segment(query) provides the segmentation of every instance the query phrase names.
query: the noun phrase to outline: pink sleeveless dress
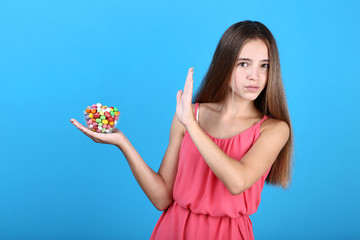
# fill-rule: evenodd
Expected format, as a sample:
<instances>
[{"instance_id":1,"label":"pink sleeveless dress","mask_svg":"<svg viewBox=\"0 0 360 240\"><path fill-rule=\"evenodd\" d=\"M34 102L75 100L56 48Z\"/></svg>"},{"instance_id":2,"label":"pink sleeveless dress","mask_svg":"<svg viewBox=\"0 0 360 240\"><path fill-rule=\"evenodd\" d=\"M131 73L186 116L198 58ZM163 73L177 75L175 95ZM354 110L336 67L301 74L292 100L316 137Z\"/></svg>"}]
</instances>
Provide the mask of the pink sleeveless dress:
<instances>
[{"instance_id":1,"label":"pink sleeveless dress","mask_svg":"<svg viewBox=\"0 0 360 240\"><path fill-rule=\"evenodd\" d=\"M173 192L173 203L163 212L154 229L150 239L171 240L185 239L192 240L215 240L254 239L252 227L252 223L249 216L257 211L261 198L261 194L265 180L271 168L253 185L241 194L235 196L231 194L222 182L215 176L202 157L187 131L183 139L179 155L178 172L175 180ZM263 119L248 129L233 137L225 139L221 139L213 137L206 133L225 153L231 157L240 161L242 158L260 136L260 124L269 117L264 115ZM198 102L195 105L195 114L197 114Z\"/></svg>"}]
</instances>

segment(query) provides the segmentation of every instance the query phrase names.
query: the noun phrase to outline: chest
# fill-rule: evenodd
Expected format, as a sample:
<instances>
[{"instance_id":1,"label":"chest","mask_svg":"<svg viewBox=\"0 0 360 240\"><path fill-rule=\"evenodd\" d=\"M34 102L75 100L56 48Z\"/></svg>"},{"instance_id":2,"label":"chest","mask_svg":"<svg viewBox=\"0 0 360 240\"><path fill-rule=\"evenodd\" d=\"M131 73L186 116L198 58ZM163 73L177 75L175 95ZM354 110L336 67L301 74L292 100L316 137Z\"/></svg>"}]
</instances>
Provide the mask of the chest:
<instances>
[{"instance_id":1,"label":"chest","mask_svg":"<svg viewBox=\"0 0 360 240\"><path fill-rule=\"evenodd\" d=\"M258 123L262 119L257 118L241 119L229 119L224 117L213 115L206 115L199 119L199 123L203 130L213 137L223 139L230 138L239 134L251 128Z\"/></svg>"}]
</instances>

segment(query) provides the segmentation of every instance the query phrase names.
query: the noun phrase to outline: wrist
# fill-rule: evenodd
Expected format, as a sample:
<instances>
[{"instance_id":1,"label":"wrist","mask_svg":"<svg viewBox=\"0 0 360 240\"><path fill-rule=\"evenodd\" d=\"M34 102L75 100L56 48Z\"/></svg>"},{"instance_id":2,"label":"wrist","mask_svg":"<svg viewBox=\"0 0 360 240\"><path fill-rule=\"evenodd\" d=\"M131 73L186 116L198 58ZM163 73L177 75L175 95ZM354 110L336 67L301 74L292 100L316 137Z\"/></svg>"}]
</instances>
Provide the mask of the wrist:
<instances>
[{"instance_id":1,"label":"wrist","mask_svg":"<svg viewBox=\"0 0 360 240\"><path fill-rule=\"evenodd\" d=\"M119 133L119 137L117 141L114 145L120 149L122 151L124 148L127 141L128 143L128 139L126 137L122 132L120 135Z\"/></svg>"},{"instance_id":2,"label":"wrist","mask_svg":"<svg viewBox=\"0 0 360 240\"><path fill-rule=\"evenodd\" d=\"M185 129L189 132L189 130L193 129L194 127L198 126L198 122L194 119L194 120L189 122L185 124L184 125Z\"/></svg>"}]
</instances>

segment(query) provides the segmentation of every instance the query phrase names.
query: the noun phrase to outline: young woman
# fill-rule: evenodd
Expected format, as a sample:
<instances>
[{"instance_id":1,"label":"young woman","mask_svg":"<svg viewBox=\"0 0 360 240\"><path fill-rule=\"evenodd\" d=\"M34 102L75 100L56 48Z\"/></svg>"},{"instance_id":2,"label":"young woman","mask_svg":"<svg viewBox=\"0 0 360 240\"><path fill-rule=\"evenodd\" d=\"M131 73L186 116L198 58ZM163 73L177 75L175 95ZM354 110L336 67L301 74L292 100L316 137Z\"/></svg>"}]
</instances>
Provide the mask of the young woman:
<instances>
[{"instance_id":1,"label":"young woman","mask_svg":"<svg viewBox=\"0 0 360 240\"><path fill-rule=\"evenodd\" d=\"M248 215L255 213L259 205L264 182L286 188L291 181L292 131L280 70L279 54L274 37L264 25L255 21L244 21L235 24L225 31L217 47L208 71L192 104L193 80L193 68L189 69L184 88L177 93L177 102L176 113L171 124L169 144L158 172L151 170L122 132L118 130L111 134L94 133L71 118L71 122L84 133L96 142L116 145L123 153L137 181L147 196L157 209L164 211L153 231L151 239L253 239L252 224Z\"/></svg>"}]
</instances>

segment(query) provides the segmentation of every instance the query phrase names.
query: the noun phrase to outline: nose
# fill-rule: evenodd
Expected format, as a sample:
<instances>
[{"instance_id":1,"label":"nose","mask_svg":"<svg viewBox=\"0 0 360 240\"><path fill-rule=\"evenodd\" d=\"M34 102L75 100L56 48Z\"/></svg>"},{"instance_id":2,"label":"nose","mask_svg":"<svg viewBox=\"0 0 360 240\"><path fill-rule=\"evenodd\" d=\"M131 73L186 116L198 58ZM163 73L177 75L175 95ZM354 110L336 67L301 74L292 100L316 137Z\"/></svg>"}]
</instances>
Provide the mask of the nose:
<instances>
[{"instance_id":1,"label":"nose","mask_svg":"<svg viewBox=\"0 0 360 240\"><path fill-rule=\"evenodd\" d=\"M253 65L250 69L249 67L248 75L248 79L250 80L254 80L255 81L259 80L259 68L258 70L257 66Z\"/></svg>"}]
</instances>

